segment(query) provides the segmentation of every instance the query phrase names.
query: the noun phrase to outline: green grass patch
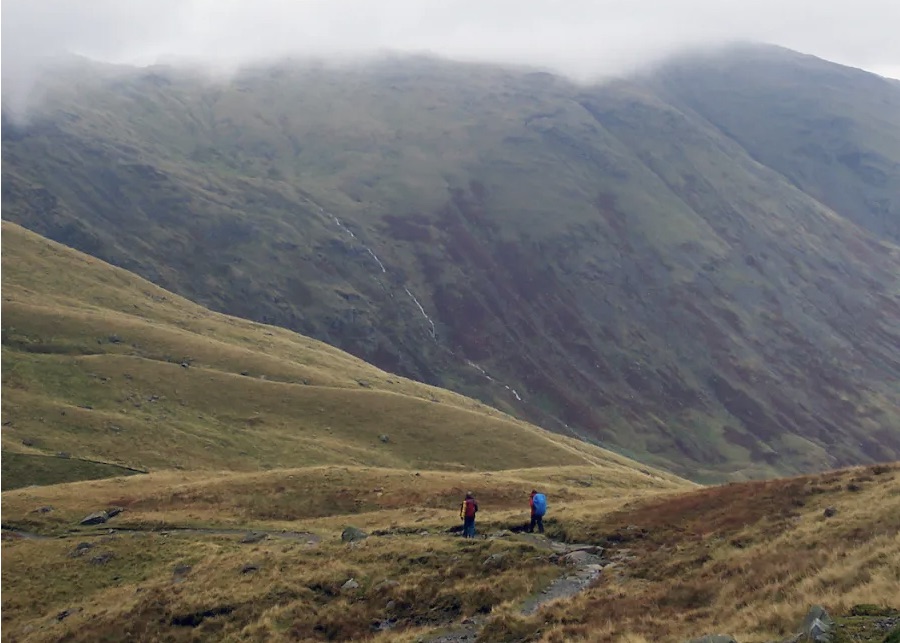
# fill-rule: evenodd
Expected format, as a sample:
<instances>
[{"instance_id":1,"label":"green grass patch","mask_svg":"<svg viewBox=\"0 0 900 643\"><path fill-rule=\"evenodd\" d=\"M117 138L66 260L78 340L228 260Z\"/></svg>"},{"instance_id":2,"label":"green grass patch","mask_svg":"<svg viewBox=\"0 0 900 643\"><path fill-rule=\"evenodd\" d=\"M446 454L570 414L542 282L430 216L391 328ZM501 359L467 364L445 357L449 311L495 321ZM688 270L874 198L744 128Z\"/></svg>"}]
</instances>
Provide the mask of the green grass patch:
<instances>
[{"instance_id":1,"label":"green grass patch","mask_svg":"<svg viewBox=\"0 0 900 643\"><path fill-rule=\"evenodd\" d=\"M136 475L140 472L112 464L92 462L70 457L20 453L3 450L0 460L2 467L2 490L5 491L35 485L48 485L87 480Z\"/></svg>"}]
</instances>

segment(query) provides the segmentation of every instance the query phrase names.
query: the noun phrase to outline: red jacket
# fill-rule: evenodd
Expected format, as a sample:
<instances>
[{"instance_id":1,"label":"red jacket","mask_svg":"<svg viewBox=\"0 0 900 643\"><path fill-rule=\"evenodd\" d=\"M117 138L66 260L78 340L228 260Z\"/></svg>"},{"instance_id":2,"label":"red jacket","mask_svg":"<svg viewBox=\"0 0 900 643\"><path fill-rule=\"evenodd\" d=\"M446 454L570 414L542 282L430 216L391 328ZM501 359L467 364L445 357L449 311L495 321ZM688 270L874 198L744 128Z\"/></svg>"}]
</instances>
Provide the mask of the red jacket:
<instances>
[{"instance_id":1,"label":"red jacket","mask_svg":"<svg viewBox=\"0 0 900 643\"><path fill-rule=\"evenodd\" d=\"M468 498L463 501L460 513L462 517L466 518L470 518L474 517L478 509L477 501L473 498Z\"/></svg>"}]
</instances>

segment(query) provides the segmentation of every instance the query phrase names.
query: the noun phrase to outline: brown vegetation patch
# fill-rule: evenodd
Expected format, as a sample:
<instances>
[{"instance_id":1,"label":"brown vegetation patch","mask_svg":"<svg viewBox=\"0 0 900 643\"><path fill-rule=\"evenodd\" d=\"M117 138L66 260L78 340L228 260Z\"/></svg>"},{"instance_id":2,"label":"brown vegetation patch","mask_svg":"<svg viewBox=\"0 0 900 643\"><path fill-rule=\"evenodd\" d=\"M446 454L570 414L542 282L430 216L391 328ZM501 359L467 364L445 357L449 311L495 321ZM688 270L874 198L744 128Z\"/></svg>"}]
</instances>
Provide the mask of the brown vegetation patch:
<instances>
[{"instance_id":1,"label":"brown vegetation patch","mask_svg":"<svg viewBox=\"0 0 900 643\"><path fill-rule=\"evenodd\" d=\"M715 375L709 379L708 383L719 401L727 411L741 421L748 430L761 440L768 442L785 432L776 420L769 415L762 404L742 389L732 385L728 380L721 376Z\"/></svg>"},{"instance_id":2,"label":"brown vegetation patch","mask_svg":"<svg viewBox=\"0 0 900 643\"><path fill-rule=\"evenodd\" d=\"M847 613L853 605L870 601L883 607L900 591L896 573L900 572L898 485L893 475L900 467L880 465L817 476L729 485L635 503L583 527L608 546L607 554L618 562L605 570L598 584L580 598L530 619L507 619L490 633L499 640L512 630L522 639L540 629L539 641L566 641L590 634L589 640L614 640L628 632L634 641L680 641L712 631L727 631L741 640L782 639L796 627L811 604L823 604L835 614ZM823 507L838 507L825 517Z\"/></svg>"}]
</instances>

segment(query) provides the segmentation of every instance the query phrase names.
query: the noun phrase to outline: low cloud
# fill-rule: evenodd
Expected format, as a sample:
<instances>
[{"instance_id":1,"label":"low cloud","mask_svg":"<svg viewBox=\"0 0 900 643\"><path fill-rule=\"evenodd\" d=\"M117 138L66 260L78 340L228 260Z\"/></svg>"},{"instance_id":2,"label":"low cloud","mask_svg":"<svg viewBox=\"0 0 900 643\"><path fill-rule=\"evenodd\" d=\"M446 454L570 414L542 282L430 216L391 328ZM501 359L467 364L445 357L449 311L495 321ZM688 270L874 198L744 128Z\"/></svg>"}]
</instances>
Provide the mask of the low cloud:
<instances>
[{"instance_id":1,"label":"low cloud","mask_svg":"<svg viewBox=\"0 0 900 643\"><path fill-rule=\"evenodd\" d=\"M890 76L900 71L900 41L895 34L900 21L900 3L895 0L754 0L527 0L173 0L4 0L2 7L2 56L5 103L11 93L27 92L36 70L49 59L70 52L105 61L140 65L181 59L224 68L288 55L357 56L386 51L430 53L453 58L534 65L550 68L582 80L626 72L683 47L747 40L770 42Z\"/></svg>"}]
</instances>

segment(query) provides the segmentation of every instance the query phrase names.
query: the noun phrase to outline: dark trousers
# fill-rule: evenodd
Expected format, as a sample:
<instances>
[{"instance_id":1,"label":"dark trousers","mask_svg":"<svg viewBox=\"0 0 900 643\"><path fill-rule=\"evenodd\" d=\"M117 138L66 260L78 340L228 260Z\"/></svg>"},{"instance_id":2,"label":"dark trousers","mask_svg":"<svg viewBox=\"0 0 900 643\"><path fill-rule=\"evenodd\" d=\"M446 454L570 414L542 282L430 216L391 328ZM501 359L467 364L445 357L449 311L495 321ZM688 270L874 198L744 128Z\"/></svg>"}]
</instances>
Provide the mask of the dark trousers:
<instances>
[{"instance_id":1,"label":"dark trousers","mask_svg":"<svg viewBox=\"0 0 900 643\"><path fill-rule=\"evenodd\" d=\"M470 517L464 517L463 534L463 538L475 538L475 517L474 516Z\"/></svg>"},{"instance_id":2,"label":"dark trousers","mask_svg":"<svg viewBox=\"0 0 900 643\"><path fill-rule=\"evenodd\" d=\"M538 515L531 513L531 521L530 523L529 532L534 532L535 526L537 526L539 533L544 534L543 515Z\"/></svg>"}]
</instances>

